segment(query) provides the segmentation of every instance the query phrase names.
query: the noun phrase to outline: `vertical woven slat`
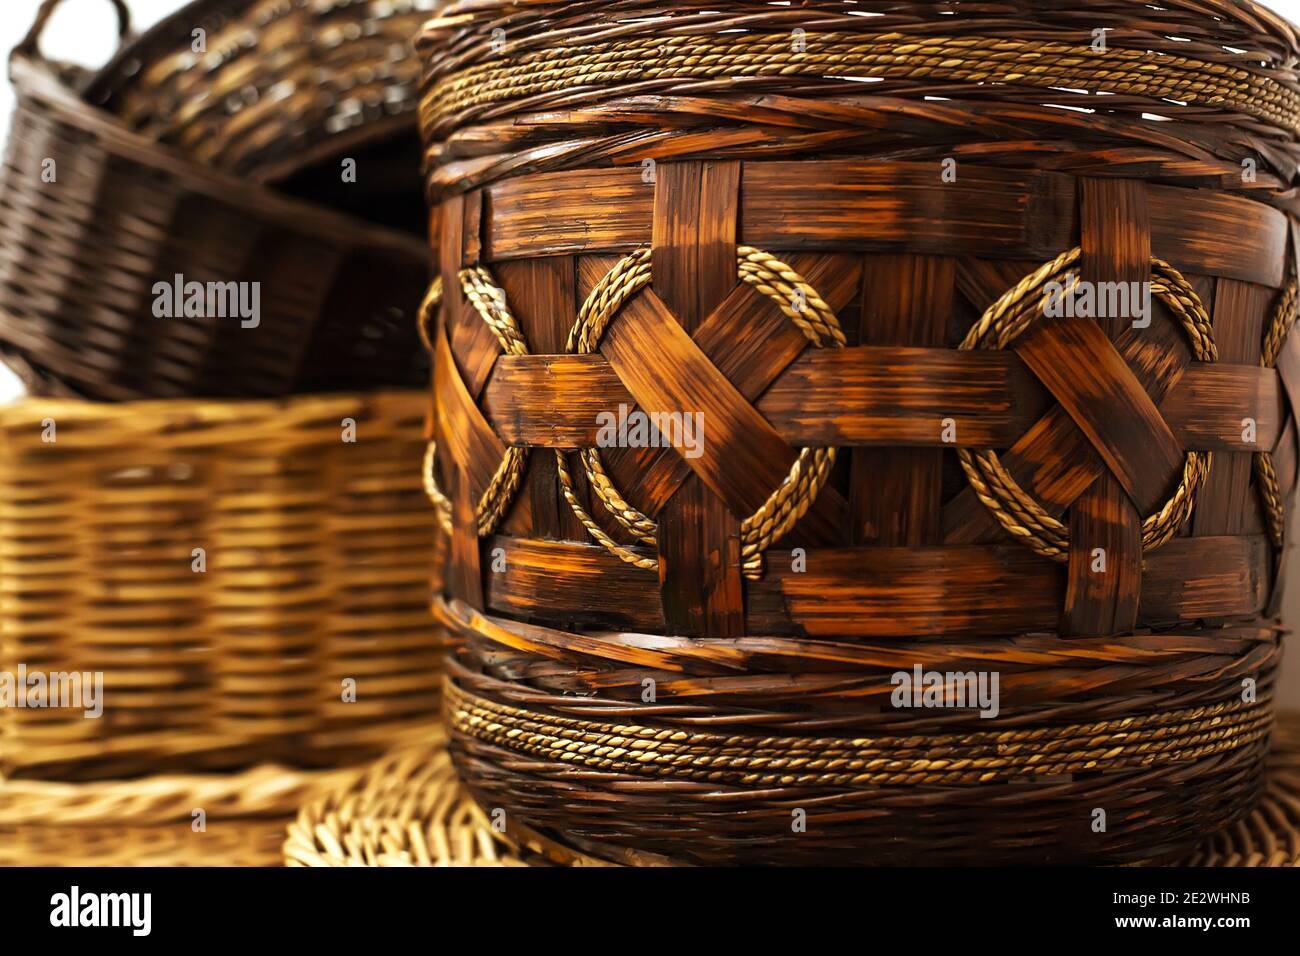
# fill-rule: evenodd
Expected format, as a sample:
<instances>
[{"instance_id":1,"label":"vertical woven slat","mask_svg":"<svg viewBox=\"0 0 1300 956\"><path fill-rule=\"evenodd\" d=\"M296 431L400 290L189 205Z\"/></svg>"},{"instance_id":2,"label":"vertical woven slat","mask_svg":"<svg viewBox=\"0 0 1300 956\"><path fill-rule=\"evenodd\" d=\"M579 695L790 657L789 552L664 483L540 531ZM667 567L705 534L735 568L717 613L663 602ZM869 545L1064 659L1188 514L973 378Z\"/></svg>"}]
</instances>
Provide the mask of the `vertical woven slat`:
<instances>
[{"instance_id":1,"label":"vertical woven slat","mask_svg":"<svg viewBox=\"0 0 1300 956\"><path fill-rule=\"evenodd\" d=\"M653 287L687 333L694 332L735 287L736 230L740 179L739 163L661 163L656 174L652 251ZM740 576L739 521L699 477L691 475L659 513L660 586L667 626L672 632L713 637L732 637L743 632L743 600ZM641 409L646 412L695 414L695 407ZM723 423L705 419L702 441L710 442L709 429ZM730 435L715 435L712 441L729 441Z\"/></svg>"},{"instance_id":2,"label":"vertical woven slat","mask_svg":"<svg viewBox=\"0 0 1300 956\"><path fill-rule=\"evenodd\" d=\"M1193 530L1196 535L1239 534L1261 530L1258 497L1252 490L1252 454L1248 452L1222 452L1215 455L1193 519ZM1212 317L1221 362L1253 366L1259 363L1268 312L1273 300L1272 291L1256 284L1221 278L1217 280Z\"/></svg>"},{"instance_id":3,"label":"vertical woven slat","mask_svg":"<svg viewBox=\"0 0 1300 956\"><path fill-rule=\"evenodd\" d=\"M479 548L474 498L465 473L466 463L457 458L452 439L458 430L447 427L445 407L439 407L436 416L435 440L444 453L439 457L440 479L452 503L452 528L447 579L448 592L474 606L482 607L482 587L479 563ZM459 275L463 263L465 203L463 196L442 206L440 217L441 236L439 241L440 273L445 277L443 303L435 336L434 381L451 380L460 368L453 369L453 345L466 329L482 330L491 336L473 313L463 295Z\"/></svg>"},{"instance_id":4,"label":"vertical woven slat","mask_svg":"<svg viewBox=\"0 0 1300 956\"><path fill-rule=\"evenodd\" d=\"M496 266L495 274L526 339L539 354L562 354L572 317L577 312L576 261L573 256L556 256L541 259L502 263ZM561 497L555 457L549 453L530 456L524 489L502 531L512 534L522 533L553 540L565 537L562 516L573 514ZM585 533L579 524L573 531L574 539Z\"/></svg>"},{"instance_id":5,"label":"vertical woven slat","mask_svg":"<svg viewBox=\"0 0 1300 956\"><path fill-rule=\"evenodd\" d=\"M941 538L941 504L943 453L941 449L853 449L851 459L850 498L853 508L852 529L853 543L913 547L938 543ZM948 257L868 255L864 265L860 343L864 345L902 345L941 346L945 342L949 318L953 309L956 261ZM944 428L942 420L934 421L936 431Z\"/></svg>"},{"instance_id":6,"label":"vertical woven slat","mask_svg":"<svg viewBox=\"0 0 1300 956\"><path fill-rule=\"evenodd\" d=\"M1141 583L1141 513L1115 477L1107 471L1070 507L1071 546L1062 626L1064 633L1078 635L1121 633L1132 630L1137 621ZM1139 288L1150 280L1150 240L1144 185L1138 182L1083 179L1080 183L1081 277L1084 282L1102 283L1123 282ZM1133 320L1120 315L1098 317L1097 322L1113 341L1129 329Z\"/></svg>"}]
</instances>

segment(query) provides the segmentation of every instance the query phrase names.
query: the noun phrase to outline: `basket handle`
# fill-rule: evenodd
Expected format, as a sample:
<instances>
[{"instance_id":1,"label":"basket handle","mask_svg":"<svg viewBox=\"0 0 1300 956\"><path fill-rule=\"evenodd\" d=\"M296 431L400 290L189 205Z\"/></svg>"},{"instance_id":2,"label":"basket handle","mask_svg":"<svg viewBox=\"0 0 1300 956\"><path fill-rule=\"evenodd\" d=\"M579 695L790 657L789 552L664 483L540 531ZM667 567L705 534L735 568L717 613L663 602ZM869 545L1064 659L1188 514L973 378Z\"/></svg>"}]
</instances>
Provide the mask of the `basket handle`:
<instances>
[{"instance_id":1,"label":"basket handle","mask_svg":"<svg viewBox=\"0 0 1300 956\"><path fill-rule=\"evenodd\" d=\"M43 59L39 49L39 40L51 16L63 0L43 0L32 25L27 34L14 49L13 53L19 53ZM119 43L124 42L131 30L131 21L130 12L125 0L110 0L118 15L119 29Z\"/></svg>"}]
</instances>

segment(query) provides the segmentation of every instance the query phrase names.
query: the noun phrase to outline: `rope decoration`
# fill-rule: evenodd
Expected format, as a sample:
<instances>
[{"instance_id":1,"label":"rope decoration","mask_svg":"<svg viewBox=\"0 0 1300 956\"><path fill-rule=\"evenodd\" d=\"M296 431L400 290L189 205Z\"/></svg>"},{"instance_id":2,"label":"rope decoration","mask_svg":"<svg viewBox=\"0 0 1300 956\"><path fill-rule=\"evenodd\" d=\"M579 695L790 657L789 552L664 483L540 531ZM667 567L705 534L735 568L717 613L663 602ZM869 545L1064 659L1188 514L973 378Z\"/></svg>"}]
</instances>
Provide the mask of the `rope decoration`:
<instances>
[{"instance_id":1,"label":"rope decoration","mask_svg":"<svg viewBox=\"0 0 1300 956\"><path fill-rule=\"evenodd\" d=\"M436 319L437 310L441 303L443 296L443 285L441 276L437 276L432 281L418 309L417 316L417 333L423 346L431 358L435 351L432 335L433 326Z\"/></svg>"},{"instance_id":2,"label":"rope decoration","mask_svg":"<svg viewBox=\"0 0 1300 956\"><path fill-rule=\"evenodd\" d=\"M746 787L971 785L1030 776L1101 771L1189 760L1242 747L1268 733L1274 719L1267 704L1234 701L1155 714L1041 728L900 737L854 738L733 735L565 717L502 703L465 690L449 679L445 690L447 720L453 731L514 752L596 770Z\"/></svg>"},{"instance_id":3,"label":"rope decoration","mask_svg":"<svg viewBox=\"0 0 1300 956\"><path fill-rule=\"evenodd\" d=\"M836 449L802 449L784 481L754 514L741 521L741 563L743 576L754 581L762 576L762 554L801 519L821 491L835 463ZM843 347L847 341L834 313L812 286L790 266L768 253L750 246L737 246L738 278L772 300L816 348ZM606 328L621 306L651 281L651 250L646 248L625 256L595 285L583 304L565 345L568 352L582 354L595 353ZM657 523L625 500L605 470L598 449L588 448L578 452L589 486L604 508L622 528L643 545L657 547ZM603 531L578 500L564 450L556 450L557 470L563 496L591 536L617 558L644 570L658 570L658 559L646 557L618 543Z\"/></svg>"},{"instance_id":4,"label":"rope decoration","mask_svg":"<svg viewBox=\"0 0 1300 956\"><path fill-rule=\"evenodd\" d=\"M1283 497L1271 453L1261 452L1254 456L1254 470L1265 512L1265 516L1271 541L1276 548L1281 549L1284 543L1286 519ZM1297 318L1297 278L1292 276L1280 298L1265 336L1261 356L1261 367L1274 368L1287 338Z\"/></svg>"},{"instance_id":5,"label":"rope decoration","mask_svg":"<svg viewBox=\"0 0 1300 956\"><path fill-rule=\"evenodd\" d=\"M526 53L503 63L496 61L475 65L435 81L421 103L421 121L426 132L459 113L532 96L621 83L807 76L824 83L846 75L866 75L883 80L934 80L971 83L1010 83L1039 88L1065 88L1228 109L1256 117L1291 135L1300 131L1300 95L1271 78L1229 65L1141 49L1110 48L1105 50L1037 39L970 36L913 36L901 33L869 34L830 32L808 35L806 50L795 51L787 33L738 32L723 36L670 34Z\"/></svg>"},{"instance_id":6,"label":"rope decoration","mask_svg":"<svg viewBox=\"0 0 1300 956\"><path fill-rule=\"evenodd\" d=\"M958 448L959 461L975 494L1007 532L1044 557L1062 563L1069 562L1069 526L1050 514L1017 483L992 450L973 451ZM1039 294L1049 282L1059 281L1067 292L1075 286L1067 281L1083 252L1078 246L1052 260L1024 278L989 307L969 331L959 349L1004 349L1028 328L1041 312ZM1210 319L1194 289L1174 267L1159 258L1151 257L1152 293L1169 308L1188 336L1194 356L1201 362L1218 362ZM1181 479L1173 494L1157 512L1144 520L1142 530L1143 550L1154 550L1170 540L1191 515L1197 491L1208 475L1212 458L1210 452L1187 452Z\"/></svg>"},{"instance_id":7,"label":"rope decoration","mask_svg":"<svg viewBox=\"0 0 1300 956\"><path fill-rule=\"evenodd\" d=\"M528 351L522 332L507 305L504 291L495 285L486 270L480 267L462 269L459 276L465 297L497 338L506 354L525 355ZM479 501L476 511L476 527L479 538L491 535L505 516L523 480L527 459L527 449L508 445L502 460ZM422 469L423 488L435 510L440 525L448 535L453 531L452 503L438 487L435 473L436 443L431 440L426 447ZM440 276L433 281L419 310L417 326L422 342L432 355L434 349L430 328L443 294Z\"/></svg>"}]
</instances>

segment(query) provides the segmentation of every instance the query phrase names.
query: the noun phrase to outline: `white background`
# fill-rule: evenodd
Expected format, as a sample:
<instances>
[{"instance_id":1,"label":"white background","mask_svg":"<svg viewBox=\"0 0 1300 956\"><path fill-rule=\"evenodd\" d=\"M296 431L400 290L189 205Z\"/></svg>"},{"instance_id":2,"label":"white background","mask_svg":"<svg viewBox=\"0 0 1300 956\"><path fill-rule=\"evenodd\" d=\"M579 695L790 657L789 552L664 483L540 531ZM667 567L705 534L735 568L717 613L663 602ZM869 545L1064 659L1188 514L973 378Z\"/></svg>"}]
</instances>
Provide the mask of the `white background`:
<instances>
[{"instance_id":1,"label":"white background","mask_svg":"<svg viewBox=\"0 0 1300 956\"><path fill-rule=\"evenodd\" d=\"M116 14L109 0L65 0L45 29L42 49L54 58L96 66L106 61L116 47ZM39 0L0 0L0 55L5 55L26 33L39 5ZM183 5L182 0L127 0L132 12L134 30L138 32ZM1284 706L1300 709L1300 633L1289 652L1280 696ZM6 76L0 84L0 142L6 135L12 103L12 93ZM1287 593L1286 622L1293 627L1300 625L1300 581L1293 581ZM0 401L8 401L22 392L18 380L0 364ZM1266 0L1265 5L1300 23L1300 0ZM1295 555L1291 567L1293 579L1300 574L1300 555ZM1300 523L1296 523L1293 535L1300 532Z\"/></svg>"}]
</instances>

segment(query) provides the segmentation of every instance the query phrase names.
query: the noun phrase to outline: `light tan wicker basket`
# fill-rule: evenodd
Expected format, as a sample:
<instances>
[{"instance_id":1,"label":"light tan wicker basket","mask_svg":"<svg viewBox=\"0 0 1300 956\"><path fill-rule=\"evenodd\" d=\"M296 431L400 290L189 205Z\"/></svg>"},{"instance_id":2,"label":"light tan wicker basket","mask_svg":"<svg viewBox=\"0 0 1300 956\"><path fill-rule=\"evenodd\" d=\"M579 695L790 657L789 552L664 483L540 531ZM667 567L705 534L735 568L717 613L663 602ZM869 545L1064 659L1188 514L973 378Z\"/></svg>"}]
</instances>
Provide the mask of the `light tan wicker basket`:
<instances>
[{"instance_id":1,"label":"light tan wicker basket","mask_svg":"<svg viewBox=\"0 0 1300 956\"><path fill-rule=\"evenodd\" d=\"M393 745L395 732L433 718L439 702L440 632L428 617L427 601L435 556L435 530L419 478L425 397L412 391L254 402L156 401L114 405L31 399L0 410L0 673L103 673L103 716L87 719L81 708L0 708L0 776L53 779L121 777L137 773L250 766L263 760L315 767L372 759Z\"/></svg>"},{"instance_id":2,"label":"light tan wicker basket","mask_svg":"<svg viewBox=\"0 0 1300 956\"><path fill-rule=\"evenodd\" d=\"M0 781L0 866L277 866L286 824L299 804L328 788L347 785L358 777L362 768L321 771L290 770L281 766L265 765L236 774L174 775L149 776L133 780L75 783L23 780Z\"/></svg>"}]
</instances>

